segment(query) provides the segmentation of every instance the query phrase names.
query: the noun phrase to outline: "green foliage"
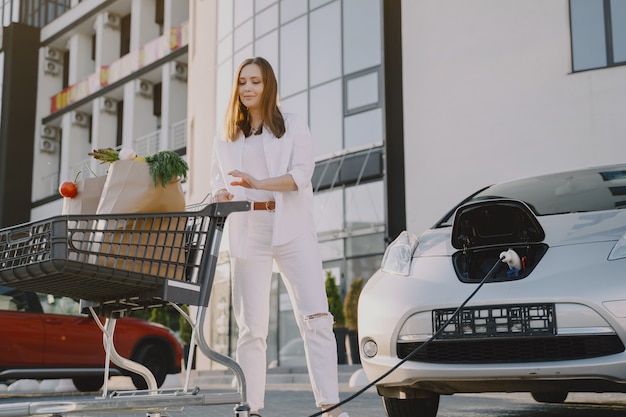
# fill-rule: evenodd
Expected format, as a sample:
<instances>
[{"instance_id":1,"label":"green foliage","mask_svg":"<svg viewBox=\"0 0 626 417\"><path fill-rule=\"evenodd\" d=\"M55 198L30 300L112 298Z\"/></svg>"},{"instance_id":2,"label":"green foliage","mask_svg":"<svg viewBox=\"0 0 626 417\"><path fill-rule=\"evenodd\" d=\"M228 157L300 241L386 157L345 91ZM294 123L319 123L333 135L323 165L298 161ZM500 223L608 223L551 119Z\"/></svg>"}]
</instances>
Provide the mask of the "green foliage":
<instances>
[{"instance_id":1,"label":"green foliage","mask_svg":"<svg viewBox=\"0 0 626 417\"><path fill-rule=\"evenodd\" d=\"M168 309L165 305L164 307L152 308L150 316L149 321L156 323L159 323L165 326L169 327L170 317Z\"/></svg>"},{"instance_id":2,"label":"green foliage","mask_svg":"<svg viewBox=\"0 0 626 417\"><path fill-rule=\"evenodd\" d=\"M340 293L335 281L334 277L330 271L326 271L325 287L329 306L329 312L333 315L335 323L334 322L334 327L345 327L345 321L342 302Z\"/></svg>"},{"instance_id":3,"label":"green foliage","mask_svg":"<svg viewBox=\"0 0 626 417\"><path fill-rule=\"evenodd\" d=\"M364 282L363 277L358 277L353 280L347 292L343 307L345 317L346 327L351 330L357 330L358 318L358 302L360 294L363 288Z\"/></svg>"},{"instance_id":4,"label":"green foliage","mask_svg":"<svg viewBox=\"0 0 626 417\"><path fill-rule=\"evenodd\" d=\"M173 151L165 150L146 157L146 161L149 165L149 171L153 179L156 187L160 179L163 188L174 179L180 177L184 179L187 177L187 172L189 168L187 162L179 155Z\"/></svg>"},{"instance_id":5,"label":"green foliage","mask_svg":"<svg viewBox=\"0 0 626 417\"><path fill-rule=\"evenodd\" d=\"M184 345L189 345L191 341L192 328L191 324L187 321L183 315L179 315L179 336L181 340ZM181 305L181 308L185 313L189 314L189 309L187 305Z\"/></svg>"}]
</instances>

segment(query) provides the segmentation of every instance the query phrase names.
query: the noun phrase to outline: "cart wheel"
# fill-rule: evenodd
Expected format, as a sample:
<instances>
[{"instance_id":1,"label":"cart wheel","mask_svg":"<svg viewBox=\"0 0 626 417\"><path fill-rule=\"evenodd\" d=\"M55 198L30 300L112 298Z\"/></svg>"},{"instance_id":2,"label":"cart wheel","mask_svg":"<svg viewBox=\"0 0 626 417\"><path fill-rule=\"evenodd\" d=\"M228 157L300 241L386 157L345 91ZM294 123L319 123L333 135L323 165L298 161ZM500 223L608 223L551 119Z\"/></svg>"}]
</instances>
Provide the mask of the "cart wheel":
<instances>
[{"instance_id":1,"label":"cart wheel","mask_svg":"<svg viewBox=\"0 0 626 417\"><path fill-rule=\"evenodd\" d=\"M104 375L100 376L91 376L73 377L72 380L73 383L78 390L82 392L87 392L98 391L103 386L104 380Z\"/></svg>"},{"instance_id":2,"label":"cart wheel","mask_svg":"<svg viewBox=\"0 0 626 417\"><path fill-rule=\"evenodd\" d=\"M161 387L165 380L168 370L168 356L165 350L157 345L151 344L142 347L134 360L149 369L154 376L158 387ZM137 374L132 374L131 376L134 386L139 390L144 390L148 388L144 378Z\"/></svg>"}]
</instances>

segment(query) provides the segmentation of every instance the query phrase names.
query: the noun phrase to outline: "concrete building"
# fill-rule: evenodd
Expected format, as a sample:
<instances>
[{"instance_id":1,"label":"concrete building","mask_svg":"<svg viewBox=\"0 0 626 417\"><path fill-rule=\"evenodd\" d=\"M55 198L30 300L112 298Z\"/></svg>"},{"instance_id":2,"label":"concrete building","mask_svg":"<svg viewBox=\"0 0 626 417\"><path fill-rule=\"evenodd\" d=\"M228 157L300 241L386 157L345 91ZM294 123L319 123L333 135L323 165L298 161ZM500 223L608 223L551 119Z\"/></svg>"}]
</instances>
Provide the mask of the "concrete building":
<instances>
[{"instance_id":1,"label":"concrete building","mask_svg":"<svg viewBox=\"0 0 626 417\"><path fill-rule=\"evenodd\" d=\"M621 0L470 0L88 0L34 2L64 10L40 25L23 17L24 0L20 12L10 11L4 19L2 119L0 134L0 226L59 214L61 203L56 191L59 181L72 179L78 169L83 171L87 152L94 147L131 146L141 154L171 148L185 155L191 169L186 188L188 204L203 200L209 191L208 173L212 139L221 122L234 71L242 59L259 55L268 58L277 72L283 111L301 113L309 122L315 143L316 170L314 177L318 231L325 267L334 274L343 293L355 277L368 277L378 266L386 244L405 228L419 232L435 223L444 212L479 187L503 180L583 166L623 162L626 149L626 4ZM213 316L212 341L222 352L232 353L234 333L229 313L229 275L227 258L218 271L211 308ZM278 351L298 336L283 286L275 279L269 360L288 361ZM33 186L16 186L16 176Z\"/></svg>"}]
</instances>

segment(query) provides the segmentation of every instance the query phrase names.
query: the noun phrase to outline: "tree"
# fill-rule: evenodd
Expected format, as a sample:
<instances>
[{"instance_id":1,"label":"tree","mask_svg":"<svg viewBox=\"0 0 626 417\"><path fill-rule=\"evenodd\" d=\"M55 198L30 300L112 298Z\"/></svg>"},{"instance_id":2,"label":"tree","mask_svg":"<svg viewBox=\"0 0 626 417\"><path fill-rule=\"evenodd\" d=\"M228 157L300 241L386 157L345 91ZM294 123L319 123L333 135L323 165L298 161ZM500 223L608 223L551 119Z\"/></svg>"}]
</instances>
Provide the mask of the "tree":
<instances>
[{"instance_id":1,"label":"tree","mask_svg":"<svg viewBox=\"0 0 626 417\"><path fill-rule=\"evenodd\" d=\"M151 310L149 321L162 324L167 327L170 327L170 319L169 312L167 306L160 307L156 307Z\"/></svg>"},{"instance_id":2,"label":"tree","mask_svg":"<svg viewBox=\"0 0 626 417\"><path fill-rule=\"evenodd\" d=\"M330 271L326 271L326 276L325 285L329 308L330 313L334 316L334 327L345 327L345 320L343 310L343 306L340 293L334 277Z\"/></svg>"},{"instance_id":3,"label":"tree","mask_svg":"<svg viewBox=\"0 0 626 417\"><path fill-rule=\"evenodd\" d=\"M179 316L179 336L183 345L189 345L191 341L192 327L185 317L181 313ZM185 313L189 314L189 307L185 304L180 306Z\"/></svg>"},{"instance_id":4,"label":"tree","mask_svg":"<svg viewBox=\"0 0 626 417\"><path fill-rule=\"evenodd\" d=\"M363 277L358 277L353 280L347 292L343 307L346 327L351 330L357 330L358 318L358 300L364 284L364 280Z\"/></svg>"}]
</instances>

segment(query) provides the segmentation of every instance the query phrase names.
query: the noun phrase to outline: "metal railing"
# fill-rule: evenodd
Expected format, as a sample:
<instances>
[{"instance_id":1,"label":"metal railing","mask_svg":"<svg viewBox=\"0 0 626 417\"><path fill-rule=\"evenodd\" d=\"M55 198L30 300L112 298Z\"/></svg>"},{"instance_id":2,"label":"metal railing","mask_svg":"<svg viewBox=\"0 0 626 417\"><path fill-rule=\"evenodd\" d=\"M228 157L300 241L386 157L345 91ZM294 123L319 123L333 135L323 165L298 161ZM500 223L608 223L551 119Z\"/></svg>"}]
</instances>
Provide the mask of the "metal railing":
<instances>
[{"instance_id":1,"label":"metal railing","mask_svg":"<svg viewBox=\"0 0 626 417\"><path fill-rule=\"evenodd\" d=\"M173 150L177 150L182 149L186 147L187 135L187 121L188 120L184 119L180 121L175 123L170 126L169 145L169 149Z\"/></svg>"},{"instance_id":2,"label":"metal railing","mask_svg":"<svg viewBox=\"0 0 626 417\"><path fill-rule=\"evenodd\" d=\"M145 135L138 138L133 141L133 148L137 155L142 156L150 155L156 153L160 150L160 144L161 132L162 131L158 130Z\"/></svg>"}]
</instances>

